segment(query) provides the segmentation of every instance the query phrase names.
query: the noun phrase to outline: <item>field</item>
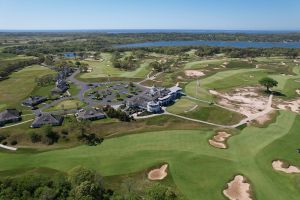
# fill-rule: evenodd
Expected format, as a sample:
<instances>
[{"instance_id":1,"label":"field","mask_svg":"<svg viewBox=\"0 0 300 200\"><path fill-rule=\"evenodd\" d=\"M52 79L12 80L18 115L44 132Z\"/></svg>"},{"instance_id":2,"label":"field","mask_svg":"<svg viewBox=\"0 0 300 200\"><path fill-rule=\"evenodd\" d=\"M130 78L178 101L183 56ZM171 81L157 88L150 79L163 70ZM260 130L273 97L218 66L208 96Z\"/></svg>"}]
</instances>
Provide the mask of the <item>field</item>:
<instances>
[{"instance_id":1,"label":"field","mask_svg":"<svg viewBox=\"0 0 300 200\"><path fill-rule=\"evenodd\" d=\"M21 168L33 168L44 167L66 171L77 165L83 165L97 170L105 176L112 176L138 172L155 165L165 162L169 163L172 177L181 192L189 199L225 199L221 192L228 181L236 174L243 174L250 180L253 188L254 196L258 199L298 199L300 192L298 182L300 175L288 175L273 171L271 164L272 160L279 159L287 160L296 165L300 165L300 160L295 148L299 147L296 141L300 139L297 130L300 124L300 117L288 112L281 112L276 122L263 129L251 127L243 129L240 133L229 140L229 150L220 150L209 146L207 140L213 135L213 131L192 130L188 131L181 130L154 132L109 139L99 146L95 147L80 146L74 148L34 153L23 153L13 154L4 152L0 153L1 171L17 170Z\"/></svg>"},{"instance_id":2,"label":"field","mask_svg":"<svg viewBox=\"0 0 300 200\"><path fill-rule=\"evenodd\" d=\"M110 77L129 78L145 78L146 76L150 71L149 64L152 60L150 59L145 59L140 65L140 67L132 71L126 71L113 67L111 61L110 63L111 55L112 54L106 53L101 53L103 61L83 61L86 63L93 69L91 73L85 73L80 75L79 78L84 80L87 79L106 78Z\"/></svg>"},{"instance_id":3,"label":"field","mask_svg":"<svg viewBox=\"0 0 300 200\"><path fill-rule=\"evenodd\" d=\"M20 108L20 102L30 95L33 90L34 92L35 86L36 88L35 78L48 74L54 73L53 71L47 68L40 66L36 65L34 66L28 67L12 74L9 79L2 81L1 80L0 89L0 106L3 110L3 108L14 107Z\"/></svg>"},{"instance_id":4,"label":"field","mask_svg":"<svg viewBox=\"0 0 300 200\"><path fill-rule=\"evenodd\" d=\"M51 106L48 110L47 108L46 111L52 111L63 110L67 110L81 108L86 105L85 104L85 103L82 102L82 101L74 99L75 100L65 100L58 103L52 107Z\"/></svg>"}]
</instances>

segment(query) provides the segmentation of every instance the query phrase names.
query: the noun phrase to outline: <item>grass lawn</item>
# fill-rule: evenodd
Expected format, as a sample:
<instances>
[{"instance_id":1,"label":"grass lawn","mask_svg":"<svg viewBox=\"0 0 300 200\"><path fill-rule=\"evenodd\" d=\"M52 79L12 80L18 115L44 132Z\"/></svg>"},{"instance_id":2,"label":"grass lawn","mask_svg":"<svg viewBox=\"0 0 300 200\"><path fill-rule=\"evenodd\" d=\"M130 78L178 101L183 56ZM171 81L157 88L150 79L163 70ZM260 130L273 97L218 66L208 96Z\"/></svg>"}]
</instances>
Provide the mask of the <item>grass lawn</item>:
<instances>
[{"instance_id":1,"label":"grass lawn","mask_svg":"<svg viewBox=\"0 0 300 200\"><path fill-rule=\"evenodd\" d=\"M197 81L190 82L185 88L185 92L189 95L194 97L203 99L211 101L213 99L212 95L207 91L210 89L220 89L224 90L229 89L236 87L246 86L251 85L256 85L260 79L268 75L268 74L265 70L261 69L240 69L236 70L231 70L220 72L217 73L213 75L203 79L199 81L198 90L196 94Z\"/></svg>"},{"instance_id":2,"label":"grass lawn","mask_svg":"<svg viewBox=\"0 0 300 200\"><path fill-rule=\"evenodd\" d=\"M132 71L127 71L123 70L113 67L110 61L111 57L111 54L107 53L102 53L101 56L102 54L103 61L83 61L86 63L90 65L93 69L93 71L89 73L85 73L78 76L82 79L90 79L101 78L110 76L110 77L131 78L144 78L150 71L149 64L154 60L150 59L147 59L142 62L139 68L136 69Z\"/></svg>"},{"instance_id":3,"label":"grass lawn","mask_svg":"<svg viewBox=\"0 0 300 200\"><path fill-rule=\"evenodd\" d=\"M245 117L239 114L216 106L190 100L191 99L182 98L173 105L172 106L167 108L168 111L172 113L184 116L195 119L202 120L218 124L225 125L230 125L238 123L240 120L244 118Z\"/></svg>"},{"instance_id":4,"label":"grass lawn","mask_svg":"<svg viewBox=\"0 0 300 200\"><path fill-rule=\"evenodd\" d=\"M142 171L163 162L169 163L171 176L178 188L187 198L193 200L206 199L215 200L226 199L221 192L235 174L243 174L251 181L255 199L288 199L295 200L300 198L299 175L289 175L274 171L271 166L272 159L283 159L300 166L300 159L296 150L299 146L299 138L298 129L300 125L300 117L290 112L280 112L276 122L263 129L262 128L248 127L244 129L237 135L228 140L229 150L216 149L209 145L207 141L215 133L211 131L191 130L182 130L151 132L120 137L106 140L100 145L96 147L80 146L73 148L35 153L19 151L15 153L0 151L1 173L11 170L26 169L44 167L62 171L66 171L76 166L81 165L97 170L104 176L113 176L129 174Z\"/></svg>"},{"instance_id":5,"label":"grass lawn","mask_svg":"<svg viewBox=\"0 0 300 200\"><path fill-rule=\"evenodd\" d=\"M73 100L65 100L58 103L52 107L49 108L44 111L54 111L66 109L65 110L80 108L84 107L86 104L83 102L79 100L75 99Z\"/></svg>"},{"instance_id":6,"label":"grass lawn","mask_svg":"<svg viewBox=\"0 0 300 200\"><path fill-rule=\"evenodd\" d=\"M20 102L30 95L34 90L36 86L35 79L35 78L48 74L56 73L51 70L45 67L34 65L35 66L28 67L21 70L12 74L9 78L9 79L1 81L0 84L0 107L5 108L12 107L17 108L21 108Z\"/></svg>"},{"instance_id":7,"label":"grass lawn","mask_svg":"<svg viewBox=\"0 0 300 200\"><path fill-rule=\"evenodd\" d=\"M197 61L187 62L189 63L185 64L184 69L198 69L206 67L208 65L220 65L227 61L226 60L220 59L214 59L210 60L205 60Z\"/></svg>"}]
</instances>

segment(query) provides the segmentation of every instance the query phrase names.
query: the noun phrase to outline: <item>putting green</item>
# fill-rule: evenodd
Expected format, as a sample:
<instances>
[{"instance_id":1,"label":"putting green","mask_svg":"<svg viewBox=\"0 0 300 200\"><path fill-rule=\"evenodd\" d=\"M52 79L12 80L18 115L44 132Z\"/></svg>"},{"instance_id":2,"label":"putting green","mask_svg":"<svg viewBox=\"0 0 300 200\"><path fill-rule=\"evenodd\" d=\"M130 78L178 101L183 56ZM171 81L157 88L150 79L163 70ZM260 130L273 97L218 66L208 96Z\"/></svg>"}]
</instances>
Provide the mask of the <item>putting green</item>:
<instances>
[{"instance_id":1,"label":"putting green","mask_svg":"<svg viewBox=\"0 0 300 200\"><path fill-rule=\"evenodd\" d=\"M32 167L47 167L59 170L66 171L78 165L83 165L100 171L104 176L121 175L140 171L163 162L168 162L170 166L170 171L175 183L184 195L189 199L208 199L213 200L226 199L221 193L228 181L236 174L244 174L251 182L255 199L300 199L300 187L298 183L300 175L289 175L275 171L271 167L272 159L283 159L300 166L300 158L296 150L299 146L300 136L298 132L300 125L300 117L290 112L280 112L276 122L263 129L248 126L237 135L230 138L228 142L229 150L220 150L209 145L207 141L215 133L211 131L191 130L164 131L130 135L106 140L100 145L96 147L81 146L73 148L35 153L18 152L14 153L0 152L0 171L34 168Z\"/></svg>"}]
</instances>

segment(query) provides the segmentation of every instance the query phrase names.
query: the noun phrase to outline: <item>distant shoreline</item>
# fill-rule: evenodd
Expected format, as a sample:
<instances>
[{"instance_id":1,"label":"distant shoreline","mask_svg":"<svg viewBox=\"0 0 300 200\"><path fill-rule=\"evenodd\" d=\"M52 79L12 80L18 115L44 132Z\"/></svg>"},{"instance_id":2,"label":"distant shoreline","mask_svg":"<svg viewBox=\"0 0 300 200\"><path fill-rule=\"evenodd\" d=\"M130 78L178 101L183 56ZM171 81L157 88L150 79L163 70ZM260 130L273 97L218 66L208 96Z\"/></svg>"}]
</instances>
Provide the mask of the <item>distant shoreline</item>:
<instances>
[{"instance_id":1,"label":"distant shoreline","mask_svg":"<svg viewBox=\"0 0 300 200\"><path fill-rule=\"evenodd\" d=\"M54 29L41 30L35 29L30 30L30 29L26 30L8 29L0 29L0 33L36 33L34 32L43 33L70 33L75 32L82 33L86 32L91 33L116 33L114 34L123 33L190 33L199 34L204 33L202 34L209 33L220 33L235 34L239 33L246 34L279 34L296 33L300 33L300 30L220 30L204 30L198 29L200 30L194 29L76 29L72 30Z\"/></svg>"}]
</instances>

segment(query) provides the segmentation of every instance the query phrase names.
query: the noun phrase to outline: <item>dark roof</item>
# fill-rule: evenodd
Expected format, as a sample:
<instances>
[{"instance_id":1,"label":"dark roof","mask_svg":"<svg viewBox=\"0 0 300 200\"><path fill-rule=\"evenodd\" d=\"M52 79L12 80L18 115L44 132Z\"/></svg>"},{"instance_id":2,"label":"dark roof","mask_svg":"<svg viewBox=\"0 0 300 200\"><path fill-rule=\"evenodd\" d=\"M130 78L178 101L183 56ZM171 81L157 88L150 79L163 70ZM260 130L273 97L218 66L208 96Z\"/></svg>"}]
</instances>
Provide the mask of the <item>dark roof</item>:
<instances>
[{"instance_id":1,"label":"dark roof","mask_svg":"<svg viewBox=\"0 0 300 200\"><path fill-rule=\"evenodd\" d=\"M25 99L22 103L25 105L36 105L42 102L47 100L47 98L42 96L30 96L29 98Z\"/></svg>"},{"instance_id":2,"label":"dark roof","mask_svg":"<svg viewBox=\"0 0 300 200\"><path fill-rule=\"evenodd\" d=\"M6 110L0 113L0 121L6 121L18 119L21 117L21 112L17 111L19 110L13 109L6 109Z\"/></svg>"},{"instance_id":3,"label":"dark roof","mask_svg":"<svg viewBox=\"0 0 300 200\"><path fill-rule=\"evenodd\" d=\"M87 109L86 109L77 113L77 117L81 119L85 119L98 118L103 118L107 117L105 115L100 109L89 108Z\"/></svg>"},{"instance_id":4,"label":"dark roof","mask_svg":"<svg viewBox=\"0 0 300 200\"><path fill-rule=\"evenodd\" d=\"M36 118L32 124L33 127L39 127L43 125L61 125L62 121L63 121L63 117L58 115L54 115L51 113L42 113L41 115Z\"/></svg>"},{"instance_id":5,"label":"dark roof","mask_svg":"<svg viewBox=\"0 0 300 200\"><path fill-rule=\"evenodd\" d=\"M56 84L56 87L51 90L53 92L62 93L69 89L69 86L67 82L63 80L58 80Z\"/></svg>"}]
</instances>

